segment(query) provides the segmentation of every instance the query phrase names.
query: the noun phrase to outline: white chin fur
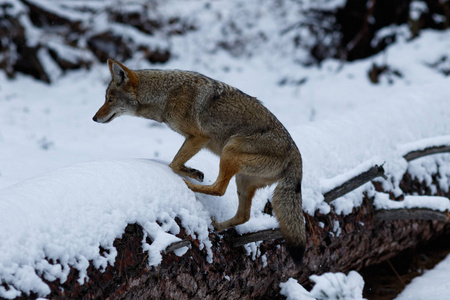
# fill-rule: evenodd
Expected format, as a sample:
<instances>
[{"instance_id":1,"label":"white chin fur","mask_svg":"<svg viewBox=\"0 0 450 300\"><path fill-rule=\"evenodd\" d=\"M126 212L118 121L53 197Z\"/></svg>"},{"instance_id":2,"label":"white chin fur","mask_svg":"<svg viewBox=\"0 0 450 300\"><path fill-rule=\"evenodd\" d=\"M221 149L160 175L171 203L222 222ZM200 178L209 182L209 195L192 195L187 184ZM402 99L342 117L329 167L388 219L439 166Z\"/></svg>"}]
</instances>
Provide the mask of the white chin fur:
<instances>
[{"instance_id":1,"label":"white chin fur","mask_svg":"<svg viewBox=\"0 0 450 300\"><path fill-rule=\"evenodd\" d=\"M113 113L113 114L109 116L100 122L103 123L108 123L110 122L118 116L118 114L117 113Z\"/></svg>"}]
</instances>

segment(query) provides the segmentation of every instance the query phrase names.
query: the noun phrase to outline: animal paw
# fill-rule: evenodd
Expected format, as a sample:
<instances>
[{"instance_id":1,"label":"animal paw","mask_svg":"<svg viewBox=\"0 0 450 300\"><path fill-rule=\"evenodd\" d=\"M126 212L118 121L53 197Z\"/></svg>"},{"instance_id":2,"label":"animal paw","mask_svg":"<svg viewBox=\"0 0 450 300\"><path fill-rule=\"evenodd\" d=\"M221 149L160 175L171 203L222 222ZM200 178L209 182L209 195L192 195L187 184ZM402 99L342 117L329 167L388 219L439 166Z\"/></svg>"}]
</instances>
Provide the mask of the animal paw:
<instances>
[{"instance_id":1,"label":"animal paw","mask_svg":"<svg viewBox=\"0 0 450 300\"><path fill-rule=\"evenodd\" d=\"M220 223L215 220L215 219L211 217L211 221L212 225L217 232L219 232L223 231L223 229L220 224Z\"/></svg>"},{"instance_id":2,"label":"animal paw","mask_svg":"<svg viewBox=\"0 0 450 300\"><path fill-rule=\"evenodd\" d=\"M204 173L196 169L187 167L185 167L181 170L185 173L185 175L196 180L200 182L203 182L204 178Z\"/></svg>"}]
</instances>

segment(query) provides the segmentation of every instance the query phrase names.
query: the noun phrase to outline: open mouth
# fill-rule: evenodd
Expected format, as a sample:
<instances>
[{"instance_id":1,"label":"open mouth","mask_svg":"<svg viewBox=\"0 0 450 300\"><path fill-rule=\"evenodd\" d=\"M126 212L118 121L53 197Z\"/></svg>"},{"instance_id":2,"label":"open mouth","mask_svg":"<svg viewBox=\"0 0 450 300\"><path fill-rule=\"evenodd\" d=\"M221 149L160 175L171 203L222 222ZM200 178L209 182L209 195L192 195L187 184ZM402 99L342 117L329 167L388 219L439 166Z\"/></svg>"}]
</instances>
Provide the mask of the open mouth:
<instances>
[{"instance_id":1,"label":"open mouth","mask_svg":"<svg viewBox=\"0 0 450 300\"><path fill-rule=\"evenodd\" d=\"M116 115L116 113L114 113L111 117L104 122L104 123L108 123L113 120L113 119Z\"/></svg>"}]
</instances>

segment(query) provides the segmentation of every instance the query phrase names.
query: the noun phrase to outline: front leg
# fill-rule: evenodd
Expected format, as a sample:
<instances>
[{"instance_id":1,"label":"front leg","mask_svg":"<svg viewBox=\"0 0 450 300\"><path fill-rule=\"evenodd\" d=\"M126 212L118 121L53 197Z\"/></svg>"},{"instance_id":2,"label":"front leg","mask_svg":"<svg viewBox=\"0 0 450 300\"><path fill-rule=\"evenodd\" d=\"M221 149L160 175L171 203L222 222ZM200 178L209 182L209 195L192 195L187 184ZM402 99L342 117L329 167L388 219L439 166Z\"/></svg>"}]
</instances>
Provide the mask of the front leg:
<instances>
[{"instance_id":1,"label":"front leg","mask_svg":"<svg viewBox=\"0 0 450 300\"><path fill-rule=\"evenodd\" d=\"M184 164L197 153L209 142L209 138L201 136L191 136L186 138L186 139L171 163L169 165L176 173L195 179L201 182L203 181L204 175L202 172L192 168L186 167Z\"/></svg>"}]
</instances>

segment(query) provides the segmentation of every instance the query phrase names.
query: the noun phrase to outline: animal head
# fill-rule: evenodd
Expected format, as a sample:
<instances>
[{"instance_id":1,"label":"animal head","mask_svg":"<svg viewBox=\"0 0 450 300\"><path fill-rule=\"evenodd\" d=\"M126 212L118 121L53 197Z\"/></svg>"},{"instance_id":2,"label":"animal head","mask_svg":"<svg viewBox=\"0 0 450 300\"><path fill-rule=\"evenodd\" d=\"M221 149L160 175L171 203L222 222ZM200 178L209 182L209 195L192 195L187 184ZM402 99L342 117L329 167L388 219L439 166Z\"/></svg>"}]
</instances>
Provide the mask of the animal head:
<instances>
[{"instance_id":1,"label":"animal head","mask_svg":"<svg viewBox=\"0 0 450 300\"><path fill-rule=\"evenodd\" d=\"M136 73L132 71L120 63L109 58L107 62L111 73L112 79L106 91L105 101L102 107L97 112L93 118L94 122L104 123L108 123L120 115L129 114L134 114L138 106L137 95L137 89L138 81Z\"/></svg>"}]
</instances>

